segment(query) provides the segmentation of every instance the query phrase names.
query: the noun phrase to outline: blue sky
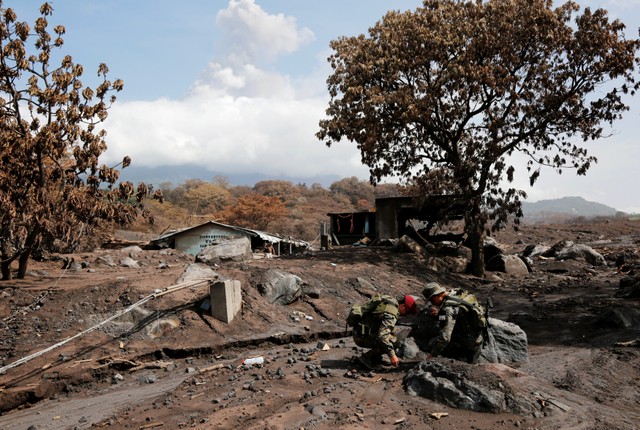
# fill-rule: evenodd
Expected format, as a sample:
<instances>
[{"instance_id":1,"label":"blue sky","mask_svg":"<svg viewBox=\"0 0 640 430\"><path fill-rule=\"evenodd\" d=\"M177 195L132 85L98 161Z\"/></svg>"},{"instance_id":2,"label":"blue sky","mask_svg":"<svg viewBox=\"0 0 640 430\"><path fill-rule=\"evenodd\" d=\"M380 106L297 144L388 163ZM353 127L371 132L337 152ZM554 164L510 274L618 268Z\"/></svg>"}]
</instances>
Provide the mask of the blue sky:
<instances>
[{"instance_id":1,"label":"blue sky","mask_svg":"<svg viewBox=\"0 0 640 430\"><path fill-rule=\"evenodd\" d=\"M271 177L313 177L332 174L340 178L354 176L367 180L368 174L354 145L348 142L328 148L315 138L319 119L323 116L328 100L325 81L331 71L326 60L329 54L329 41L343 35L350 36L363 33L389 10L414 9L422 4L421 0L190 0L182 2L162 0L53 0L54 13L49 23L66 26L64 51L85 67L85 84L90 82L99 63L105 62L110 68L109 78L123 78L125 85L106 123L108 150L102 161L109 164L116 163L126 155L132 156L134 166L196 164L224 174L244 173L261 174ZM529 201L567 196L579 196L625 211L640 213L640 194L634 190L640 182L640 146L636 138L640 116L640 99L637 95L625 119L614 126L612 138L588 144L588 150L600 160L583 178L568 171L559 176L552 171L545 171L533 189L521 178L517 184L529 194ZM627 37L637 37L640 24L640 0L578 0L580 6L603 7L627 24ZM20 20L32 22L42 1L28 0L3 0L3 7L13 7Z\"/></svg>"}]
</instances>

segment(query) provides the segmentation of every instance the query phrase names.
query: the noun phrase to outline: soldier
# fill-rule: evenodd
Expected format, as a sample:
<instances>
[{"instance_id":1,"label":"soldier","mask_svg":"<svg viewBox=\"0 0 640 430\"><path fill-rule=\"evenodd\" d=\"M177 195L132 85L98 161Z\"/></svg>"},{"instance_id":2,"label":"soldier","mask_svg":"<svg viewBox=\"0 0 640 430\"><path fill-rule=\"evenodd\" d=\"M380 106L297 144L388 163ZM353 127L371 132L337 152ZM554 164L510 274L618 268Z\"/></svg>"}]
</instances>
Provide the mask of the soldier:
<instances>
[{"instance_id":1,"label":"soldier","mask_svg":"<svg viewBox=\"0 0 640 430\"><path fill-rule=\"evenodd\" d=\"M432 306L430 310L431 316L437 320L438 334L427 343L427 352L432 356L442 355L447 357L461 360L470 363L474 363L480 355L487 323L483 307L478 302L477 298L472 294L462 290L454 290L448 291L436 282L432 282L427 284L422 293L426 300L430 302Z\"/></svg>"},{"instance_id":2,"label":"soldier","mask_svg":"<svg viewBox=\"0 0 640 430\"><path fill-rule=\"evenodd\" d=\"M408 295L399 300L387 295L376 295L368 302L361 306L362 314L360 321L353 325L354 329L353 336L356 345L371 349L359 358L364 365L373 369L383 362L383 355L387 355L392 366L397 367L399 363L395 350L397 339L395 335L395 327L398 315L417 314L417 308L414 297Z\"/></svg>"}]
</instances>

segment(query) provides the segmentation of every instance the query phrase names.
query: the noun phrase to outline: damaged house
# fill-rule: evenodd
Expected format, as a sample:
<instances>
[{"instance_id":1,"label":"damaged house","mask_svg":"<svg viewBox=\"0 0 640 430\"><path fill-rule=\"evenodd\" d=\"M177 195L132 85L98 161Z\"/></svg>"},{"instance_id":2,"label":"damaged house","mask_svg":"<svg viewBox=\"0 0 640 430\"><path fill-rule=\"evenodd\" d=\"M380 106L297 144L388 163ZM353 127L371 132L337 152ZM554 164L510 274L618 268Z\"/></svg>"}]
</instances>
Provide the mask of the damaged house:
<instances>
[{"instance_id":1,"label":"damaged house","mask_svg":"<svg viewBox=\"0 0 640 430\"><path fill-rule=\"evenodd\" d=\"M202 224L178 230L168 232L151 241L149 245L160 248L173 248L195 256L218 239L246 237L250 240L252 251L262 250L267 242L272 244L276 255L284 255L297 253L310 247L309 243L288 237L283 237L262 231L224 224L213 221L209 221Z\"/></svg>"},{"instance_id":2,"label":"damaged house","mask_svg":"<svg viewBox=\"0 0 640 430\"><path fill-rule=\"evenodd\" d=\"M375 210L369 211L338 213L329 213L330 223L328 234L336 245L350 245L361 241L365 238L371 241L400 238L404 235L422 234L426 237L430 235L434 225L443 220L458 220L463 219L466 206L462 200L452 196L433 196L421 207L415 204L413 197L393 197L377 198L375 202Z\"/></svg>"}]
</instances>

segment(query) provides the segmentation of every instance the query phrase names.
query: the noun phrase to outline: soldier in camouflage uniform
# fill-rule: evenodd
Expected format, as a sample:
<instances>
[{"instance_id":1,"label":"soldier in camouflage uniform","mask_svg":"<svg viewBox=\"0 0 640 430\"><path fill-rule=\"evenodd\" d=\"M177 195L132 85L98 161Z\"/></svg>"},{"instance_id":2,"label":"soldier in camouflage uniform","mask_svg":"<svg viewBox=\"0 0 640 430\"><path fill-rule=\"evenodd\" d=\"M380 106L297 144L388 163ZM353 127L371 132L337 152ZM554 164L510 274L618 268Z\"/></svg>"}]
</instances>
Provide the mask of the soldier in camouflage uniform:
<instances>
[{"instance_id":1,"label":"soldier in camouflage uniform","mask_svg":"<svg viewBox=\"0 0 640 430\"><path fill-rule=\"evenodd\" d=\"M460 290L453 290L449 291L435 282L428 283L422 293L426 300L432 303L431 316L436 319L439 330L438 334L429 341L427 347L427 352L432 356L440 355L472 363L476 361L480 354L484 338L484 328L478 323L477 319L469 305L478 306L480 312L484 312L474 295Z\"/></svg>"},{"instance_id":2,"label":"soldier in camouflage uniform","mask_svg":"<svg viewBox=\"0 0 640 430\"><path fill-rule=\"evenodd\" d=\"M361 328L354 330L353 337L355 344L361 347L371 349L360 357L360 361L368 367L373 368L382 363L382 356L387 355L392 366L396 367L400 363L395 351L397 340L395 333L395 326L399 315L405 315L409 313L417 313L415 299L411 296L405 296L400 303L393 297L386 295L378 295L362 306L363 314Z\"/></svg>"}]
</instances>

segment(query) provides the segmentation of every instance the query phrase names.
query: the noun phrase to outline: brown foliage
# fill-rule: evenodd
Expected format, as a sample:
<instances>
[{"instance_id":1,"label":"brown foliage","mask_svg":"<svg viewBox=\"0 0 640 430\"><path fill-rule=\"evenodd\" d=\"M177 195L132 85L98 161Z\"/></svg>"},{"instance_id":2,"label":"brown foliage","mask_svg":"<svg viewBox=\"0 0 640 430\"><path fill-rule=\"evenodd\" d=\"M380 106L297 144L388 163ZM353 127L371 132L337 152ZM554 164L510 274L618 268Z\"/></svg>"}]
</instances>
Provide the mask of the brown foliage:
<instances>
[{"instance_id":1,"label":"brown foliage","mask_svg":"<svg viewBox=\"0 0 640 430\"><path fill-rule=\"evenodd\" d=\"M125 225L134 220L140 209L145 216L143 201L153 191L144 184L135 186L127 181L116 185L120 171L99 163L99 156L106 150L105 131L97 128L107 117L108 111L115 98L113 94L124 88L121 80L107 80L108 68L102 63L98 68L98 85L94 88L86 87L81 80L85 68L74 63L71 56L53 56L53 52L63 46L64 26L55 26L50 34L48 19L54 10L46 2L40 9L41 14L32 28L26 23L18 21L12 9L2 8L0 2L0 158L2 165L0 176L0 255L3 280L11 277L11 262L19 259L18 277L24 276L29 258L47 251L75 249L83 237L99 229L101 222ZM60 66L55 67L49 63L52 57L61 58ZM121 163L123 169L129 165L130 159L126 156Z\"/></svg>"},{"instance_id":2,"label":"brown foliage","mask_svg":"<svg viewBox=\"0 0 640 430\"><path fill-rule=\"evenodd\" d=\"M271 222L279 218L286 216L287 210L281 200L277 197L269 196L264 196L256 193L241 196L236 202L217 214L218 219L222 222L233 225L260 230L266 230Z\"/></svg>"},{"instance_id":3,"label":"brown foliage","mask_svg":"<svg viewBox=\"0 0 640 430\"><path fill-rule=\"evenodd\" d=\"M346 138L356 143L374 181L393 175L413 184L425 195L450 194L459 195L468 201L466 229L472 241L474 268L481 272L480 242L486 222L493 220L493 229L502 228L511 214L521 217L521 199L526 193L509 186L517 170L509 156L518 151L530 157L526 169L532 186L545 166L560 172L570 168L583 175L596 160L577 142L597 139L603 136L602 124L612 124L627 108L622 97L638 90L635 73L640 40L625 40L623 23L609 20L606 11L586 9L581 15L577 3L569 2L554 9L550 0L501 0L483 1L427 0L416 11L390 12L371 28L368 36L345 37L332 41L331 46L335 52L328 58L334 73L327 80L331 99L317 136L329 146Z\"/></svg>"}]
</instances>

